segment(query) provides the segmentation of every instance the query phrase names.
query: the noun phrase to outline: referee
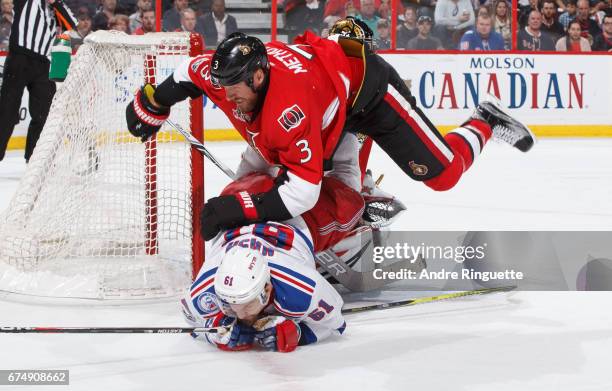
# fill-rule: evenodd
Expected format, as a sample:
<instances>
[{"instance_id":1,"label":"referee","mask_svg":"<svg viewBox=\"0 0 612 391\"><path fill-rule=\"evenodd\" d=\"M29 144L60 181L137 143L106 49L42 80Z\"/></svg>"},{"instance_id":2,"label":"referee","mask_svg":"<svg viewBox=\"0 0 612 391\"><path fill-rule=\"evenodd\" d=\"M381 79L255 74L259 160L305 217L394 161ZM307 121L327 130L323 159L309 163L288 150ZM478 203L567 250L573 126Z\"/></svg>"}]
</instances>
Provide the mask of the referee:
<instances>
[{"instance_id":1,"label":"referee","mask_svg":"<svg viewBox=\"0 0 612 391\"><path fill-rule=\"evenodd\" d=\"M29 107L31 118L27 134L25 153L26 163L31 156L47 118L52 100L56 90L55 83L49 80L49 72L50 62L48 57L59 26L68 30L76 27L77 21L68 7L60 0L14 0L14 17L9 40L9 50L4 66L3 82L0 91L0 162L4 158L10 136L19 120L19 112L24 89L27 88L29 93Z\"/></svg>"}]
</instances>

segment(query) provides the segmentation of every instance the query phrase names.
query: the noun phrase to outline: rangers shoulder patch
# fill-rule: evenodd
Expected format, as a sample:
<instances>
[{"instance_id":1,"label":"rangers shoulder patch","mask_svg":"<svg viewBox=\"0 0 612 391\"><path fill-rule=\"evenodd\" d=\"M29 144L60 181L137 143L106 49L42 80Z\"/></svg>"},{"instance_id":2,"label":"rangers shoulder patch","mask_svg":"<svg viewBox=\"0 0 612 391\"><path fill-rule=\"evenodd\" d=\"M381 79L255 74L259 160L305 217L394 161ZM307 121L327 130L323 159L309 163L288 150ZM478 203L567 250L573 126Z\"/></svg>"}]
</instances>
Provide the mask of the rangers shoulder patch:
<instances>
[{"instance_id":1,"label":"rangers shoulder patch","mask_svg":"<svg viewBox=\"0 0 612 391\"><path fill-rule=\"evenodd\" d=\"M302 121L305 117L305 115L298 105L294 105L284 110L279 118L277 119L280 125L288 132L292 129L298 127Z\"/></svg>"}]
</instances>

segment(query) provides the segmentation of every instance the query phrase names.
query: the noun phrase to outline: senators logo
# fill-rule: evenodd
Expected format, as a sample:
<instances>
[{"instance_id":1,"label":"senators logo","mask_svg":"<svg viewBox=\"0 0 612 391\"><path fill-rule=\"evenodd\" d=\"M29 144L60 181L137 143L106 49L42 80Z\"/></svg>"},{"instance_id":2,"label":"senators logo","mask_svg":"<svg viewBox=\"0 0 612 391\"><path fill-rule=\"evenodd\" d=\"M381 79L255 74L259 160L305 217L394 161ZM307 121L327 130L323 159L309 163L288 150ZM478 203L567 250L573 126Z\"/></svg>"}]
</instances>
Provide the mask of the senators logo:
<instances>
[{"instance_id":1,"label":"senators logo","mask_svg":"<svg viewBox=\"0 0 612 391\"><path fill-rule=\"evenodd\" d=\"M423 176L427 174L428 172L428 167L424 165L417 164L413 161L409 161L409 166L414 174L415 175L419 176Z\"/></svg>"},{"instance_id":2,"label":"senators logo","mask_svg":"<svg viewBox=\"0 0 612 391\"><path fill-rule=\"evenodd\" d=\"M292 129L298 127L302 121L305 117L305 115L298 105L293 105L292 107L285 109L281 115L278 119L279 124L288 132Z\"/></svg>"},{"instance_id":3,"label":"senators logo","mask_svg":"<svg viewBox=\"0 0 612 391\"><path fill-rule=\"evenodd\" d=\"M241 45L237 47L242 53L242 54L246 56L247 55L251 52L251 48L249 46L245 45Z\"/></svg>"}]
</instances>

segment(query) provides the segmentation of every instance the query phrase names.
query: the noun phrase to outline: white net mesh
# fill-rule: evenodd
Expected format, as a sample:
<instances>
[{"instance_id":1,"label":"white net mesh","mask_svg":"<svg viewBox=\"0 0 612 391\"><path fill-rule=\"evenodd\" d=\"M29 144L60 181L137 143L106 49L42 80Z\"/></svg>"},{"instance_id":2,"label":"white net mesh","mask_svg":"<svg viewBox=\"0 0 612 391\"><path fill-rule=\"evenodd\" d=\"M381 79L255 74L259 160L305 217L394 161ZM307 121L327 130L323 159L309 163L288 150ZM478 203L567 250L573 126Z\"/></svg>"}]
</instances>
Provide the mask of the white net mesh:
<instances>
[{"instance_id":1,"label":"white net mesh","mask_svg":"<svg viewBox=\"0 0 612 391\"><path fill-rule=\"evenodd\" d=\"M39 296L106 299L152 298L176 296L189 284L191 276L192 211L191 206L192 182L190 146L168 127L163 127L156 141L146 152L146 146L127 132L124 109L145 79L145 74L156 77L157 82L162 82L189 53L189 35L178 33L149 34L143 37L100 31L91 35L81 47L71 65L67 79L58 89L48 119L23 179L7 211L0 215L0 290ZM171 120L190 130L189 103L173 106Z\"/></svg>"}]
</instances>

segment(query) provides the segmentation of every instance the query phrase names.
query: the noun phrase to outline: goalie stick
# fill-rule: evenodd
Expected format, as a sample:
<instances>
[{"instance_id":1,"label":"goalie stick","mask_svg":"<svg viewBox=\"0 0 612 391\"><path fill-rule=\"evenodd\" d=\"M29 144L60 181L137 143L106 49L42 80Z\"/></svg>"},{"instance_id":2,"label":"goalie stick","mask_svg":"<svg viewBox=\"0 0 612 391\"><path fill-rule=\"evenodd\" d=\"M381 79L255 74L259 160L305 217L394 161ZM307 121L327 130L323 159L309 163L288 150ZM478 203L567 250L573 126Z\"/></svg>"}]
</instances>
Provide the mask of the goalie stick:
<instances>
[{"instance_id":1,"label":"goalie stick","mask_svg":"<svg viewBox=\"0 0 612 391\"><path fill-rule=\"evenodd\" d=\"M342 314L351 314L375 310L380 310L398 307L412 306L420 304L431 303L440 301L476 295L483 295L492 293L505 292L511 291L515 289L516 285L509 285L511 286L506 286L486 288L464 291L446 293L434 296L422 297L398 301L387 303L375 304L352 308L342 309Z\"/></svg>"},{"instance_id":2,"label":"goalie stick","mask_svg":"<svg viewBox=\"0 0 612 391\"><path fill-rule=\"evenodd\" d=\"M199 333L203 332L216 333L220 332L225 327L200 328L164 327L150 328L134 327L136 328L120 327L115 328L111 327L102 328L90 327L0 327L0 334L5 333L71 333L90 334L94 333L145 334L164 334ZM442 294L434 296L423 297L387 303L367 305L365 306L343 309L342 313L346 315L369 311L388 309L396 307L403 307L436 302L470 296L510 291L516 288L516 286L504 286L500 287L487 288Z\"/></svg>"}]
</instances>

